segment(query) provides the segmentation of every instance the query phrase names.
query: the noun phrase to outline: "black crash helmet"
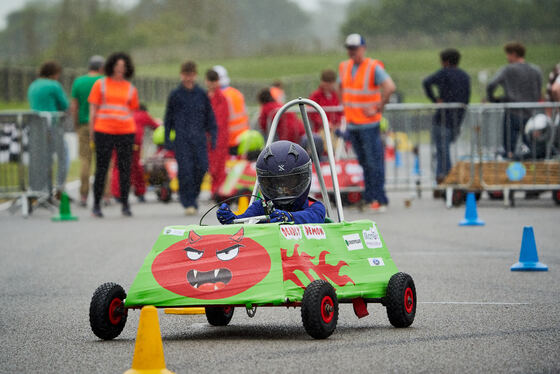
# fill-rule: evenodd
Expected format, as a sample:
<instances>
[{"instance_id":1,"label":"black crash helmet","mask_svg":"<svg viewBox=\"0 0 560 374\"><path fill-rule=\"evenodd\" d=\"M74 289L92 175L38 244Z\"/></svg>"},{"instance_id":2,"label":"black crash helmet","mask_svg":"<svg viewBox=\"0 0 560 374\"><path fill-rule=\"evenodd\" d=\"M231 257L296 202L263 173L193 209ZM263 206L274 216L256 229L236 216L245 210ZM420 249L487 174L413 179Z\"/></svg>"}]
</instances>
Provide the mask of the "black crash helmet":
<instances>
[{"instance_id":1,"label":"black crash helmet","mask_svg":"<svg viewBox=\"0 0 560 374\"><path fill-rule=\"evenodd\" d=\"M311 160L307 152L300 145L287 141L278 141L273 143L262 151L259 156L256 165L257 177L263 197L267 200L272 200L275 206L281 209L292 211L300 209L307 199L311 184L312 172Z\"/></svg>"}]
</instances>

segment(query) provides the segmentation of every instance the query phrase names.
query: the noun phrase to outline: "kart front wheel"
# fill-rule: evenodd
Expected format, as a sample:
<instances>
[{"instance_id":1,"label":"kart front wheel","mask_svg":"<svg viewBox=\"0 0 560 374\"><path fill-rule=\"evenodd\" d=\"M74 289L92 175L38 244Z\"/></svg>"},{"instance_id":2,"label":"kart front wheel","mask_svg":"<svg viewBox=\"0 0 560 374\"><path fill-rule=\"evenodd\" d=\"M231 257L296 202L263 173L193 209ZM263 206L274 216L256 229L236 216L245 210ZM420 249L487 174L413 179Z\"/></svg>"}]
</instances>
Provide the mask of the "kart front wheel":
<instances>
[{"instance_id":1,"label":"kart front wheel","mask_svg":"<svg viewBox=\"0 0 560 374\"><path fill-rule=\"evenodd\" d=\"M234 311L234 307L229 306L221 307L217 307L211 306L213 307L205 307L205 311L208 323L214 326L224 326L228 325L231 320L233 316Z\"/></svg>"},{"instance_id":2,"label":"kart front wheel","mask_svg":"<svg viewBox=\"0 0 560 374\"><path fill-rule=\"evenodd\" d=\"M331 284L324 280L315 280L305 289L302 301L301 310L302 322L307 333L312 337L316 339L324 339L330 336L336 328L338 317L338 302L335 290Z\"/></svg>"},{"instance_id":3,"label":"kart front wheel","mask_svg":"<svg viewBox=\"0 0 560 374\"><path fill-rule=\"evenodd\" d=\"M96 289L91 300L89 313L90 323L93 333L101 339L110 340L116 338L122 331L126 323L127 317L127 312L124 306L124 301L126 297L126 293L120 285L108 282L103 284Z\"/></svg>"},{"instance_id":4,"label":"kart front wheel","mask_svg":"<svg viewBox=\"0 0 560 374\"><path fill-rule=\"evenodd\" d=\"M388 318L393 327L402 328L410 326L414 322L417 301L416 296L416 292L414 282L411 276L405 273L400 272L395 274L390 278L387 288L385 300Z\"/></svg>"}]
</instances>

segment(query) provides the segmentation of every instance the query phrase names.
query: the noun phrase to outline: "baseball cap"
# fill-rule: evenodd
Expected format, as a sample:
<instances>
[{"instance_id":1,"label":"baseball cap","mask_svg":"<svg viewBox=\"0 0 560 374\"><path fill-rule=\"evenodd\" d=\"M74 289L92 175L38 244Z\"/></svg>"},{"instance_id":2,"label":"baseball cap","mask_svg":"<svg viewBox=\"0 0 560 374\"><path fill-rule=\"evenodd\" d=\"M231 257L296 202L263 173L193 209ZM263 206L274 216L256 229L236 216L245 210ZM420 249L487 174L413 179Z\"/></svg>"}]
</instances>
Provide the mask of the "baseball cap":
<instances>
[{"instance_id":1,"label":"baseball cap","mask_svg":"<svg viewBox=\"0 0 560 374\"><path fill-rule=\"evenodd\" d=\"M230 78L229 78L227 70L222 66L221 65L217 65L212 68L218 75L219 77L219 82L221 86L229 86L230 82Z\"/></svg>"},{"instance_id":2,"label":"baseball cap","mask_svg":"<svg viewBox=\"0 0 560 374\"><path fill-rule=\"evenodd\" d=\"M98 70L104 65L105 61L105 60L102 56L98 55L93 55L95 56L91 56L88 63L88 66L90 70Z\"/></svg>"},{"instance_id":3,"label":"baseball cap","mask_svg":"<svg viewBox=\"0 0 560 374\"><path fill-rule=\"evenodd\" d=\"M355 33L348 35L345 41L345 47L348 48L357 47L366 45L365 40L362 35Z\"/></svg>"}]
</instances>

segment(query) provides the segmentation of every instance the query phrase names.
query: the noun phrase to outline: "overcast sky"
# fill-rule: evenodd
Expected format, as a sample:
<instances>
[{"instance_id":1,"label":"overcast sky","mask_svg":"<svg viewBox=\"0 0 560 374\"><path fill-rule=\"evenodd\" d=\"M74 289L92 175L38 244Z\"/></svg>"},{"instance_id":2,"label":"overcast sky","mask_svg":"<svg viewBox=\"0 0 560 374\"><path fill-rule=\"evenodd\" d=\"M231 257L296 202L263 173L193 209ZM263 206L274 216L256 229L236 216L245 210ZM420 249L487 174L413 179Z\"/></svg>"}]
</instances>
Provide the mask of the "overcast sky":
<instances>
[{"instance_id":1,"label":"overcast sky","mask_svg":"<svg viewBox=\"0 0 560 374\"><path fill-rule=\"evenodd\" d=\"M22 8L27 1L28 0L0 0L0 29L3 29L6 25L6 16L11 12L18 9ZM314 10L318 4L319 0L290 0L300 5L303 9L308 10ZM139 0L113 0L114 3L125 6L129 6L134 4ZM347 3L352 0L329 0L338 3ZM51 0L44 0L47 1L53 1Z\"/></svg>"}]
</instances>

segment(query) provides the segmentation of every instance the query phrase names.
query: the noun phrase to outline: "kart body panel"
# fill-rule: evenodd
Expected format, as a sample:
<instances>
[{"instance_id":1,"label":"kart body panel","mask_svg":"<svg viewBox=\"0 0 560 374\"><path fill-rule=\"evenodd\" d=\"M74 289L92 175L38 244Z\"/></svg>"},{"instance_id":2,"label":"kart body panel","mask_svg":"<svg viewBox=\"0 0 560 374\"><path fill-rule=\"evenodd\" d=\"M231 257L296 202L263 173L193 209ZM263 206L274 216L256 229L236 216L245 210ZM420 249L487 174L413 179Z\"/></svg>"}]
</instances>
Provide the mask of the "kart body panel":
<instances>
[{"instance_id":1,"label":"kart body panel","mask_svg":"<svg viewBox=\"0 0 560 374\"><path fill-rule=\"evenodd\" d=\"M385 298L388 281L398 271L374 222L367 220L351 222L297 225L287 224L240 224L220 226L170 226L163 229L130 288L125 303L125 307L152 305L159 307L225 305L244 305L248 307L266 305L283 305L301 302L305 287L314 280L323 279L331 283L335 289L339 299L372 298Z\"/></svg>"}]
</instances>

